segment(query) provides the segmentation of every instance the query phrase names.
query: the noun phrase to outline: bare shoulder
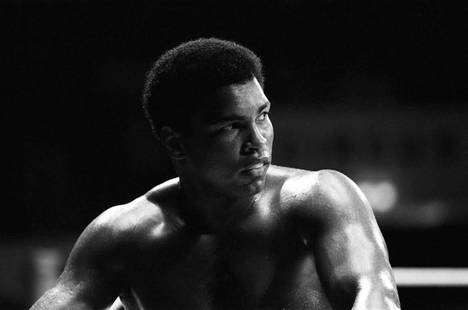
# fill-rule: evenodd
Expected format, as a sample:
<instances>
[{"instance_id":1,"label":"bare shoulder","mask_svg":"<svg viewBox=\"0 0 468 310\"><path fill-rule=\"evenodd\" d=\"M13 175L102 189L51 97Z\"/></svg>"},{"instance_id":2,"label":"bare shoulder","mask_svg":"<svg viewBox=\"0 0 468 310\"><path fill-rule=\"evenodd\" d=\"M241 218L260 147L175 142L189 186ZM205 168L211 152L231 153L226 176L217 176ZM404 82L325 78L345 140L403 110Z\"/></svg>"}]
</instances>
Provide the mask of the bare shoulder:
<instances>
[{"instance_id":1,"label":"bare shoulder","mask_svg":"<svg viewBox=\"0 0 468 310\"><path fill-rule=\"evenodd\" d=\"M164 183L156 187L146 194L126 204L111 207L100 214L85 228L74 245L57 285L38 300L33 309L75 309L75 305L80 305L80 310L84 307L91 309L103 309L113 301L121 289L133 258L144 243L149 240L154 245L158 240L163 240L170 225L165 225L169 221L170 216L164 210L170 203L170 195L174 181Z\"/></svg>"},{"instance_id":2,"label":"bare shoulder","mask_svg":"<svg viewBox=\"0 0 468 310\"><path fill-rule=\"evenodd\" d=\"M342 173L334 170L324 170L312 171L282 167L275 167L272 173L282 179L281 191L280 194L282 203L292 212L304 217L311 218L327 217L332 214L336 215L349 216L353 215L361 209L366 209L369 207L366 199L356 184L348 177Z\"/></svg>"},{"instance_id":3,"label":"bare shoulder","mask_svg":"<svg viewBox=\"0 0 468 310\"><path fill-rule=\"evenodd\" d=\"M308 199L315 188L317 184L318 176L319 172L280 166L271 166L269 170L269 181L273 189L279 192L280 201L283 208L293 208L301 204Z\"/></svg>"},{"instance_id":4,"label":"bare shoulder","mask_svg":"<svg viewBox=\"0 0 468 310\"><path fill-rule=\"evenodd\" d=\"M359 221L373 217L372 209L371 208L366 197L356 183L344 174L334 170L323 170L318 173L315 195L316 205L320 211L326 216L330 215L341 216L346 221Z\"/></svg>"},{"instance_id":5,"label":"bare shoulder","mask_svg":"<svg viewBox=\"0 0 468 310\"><path fill-rule=\"evenodd\" d=\"M145 194L126 204L113 207L102 213L96 220L97 225L102 226L107 226L117 238L127 238L135 237L139 240L146 235L153 237L161 236L168 230L161 227L177 226L178 217L174 211L177 200L177 195L178 177L162 183L153 188Z\"/></svg>"},{"instance_id":6,"label":"bare shoulder","mask_svg":"<svg viewBox=\"0 0 468 310\"><path fill-rule=\"evenodd\" d=\"M280 166L271 166L269 170L269 178L271 183L279 186L282 195L297 195L303 192L309 192L312 187L316 184L318 173L317 171L311 171L307 170L288 167Z\"/></svg>"},{"instance_id":7,"label":"bare shoulder","mask_svg":"<svg viewBox=\"0 0 468 310\"><path fill-rule=\"evenodd\" d=\"M168 229L160 229L163 227L167 228L169 222L175 222L174 217L166 210L173 199L171 196L176 180L170 180L159 185L152 189L147 193L125 204L114 206L104 211L91 222L82 233L74 248L83 248L89 240L95 248L99 248L103 251L129 250L128 247L137 246L139 242L143 242L148 238L152 238L163 237L164 233Z\"/></svg>"},{"instance_id":8,"label":"bare shoulder","mask_svg":"<svg viewBox=\"0 0 468 310\"><path fill-rule=\"evenodd\" d=\"M367 200L355 182L343 173L333 170L322 170L318 172L317 183L317 194L321 203L330 206L334 206L338 208L346 208L358 202L368 205Z\"/></svg>"}]
</instances>

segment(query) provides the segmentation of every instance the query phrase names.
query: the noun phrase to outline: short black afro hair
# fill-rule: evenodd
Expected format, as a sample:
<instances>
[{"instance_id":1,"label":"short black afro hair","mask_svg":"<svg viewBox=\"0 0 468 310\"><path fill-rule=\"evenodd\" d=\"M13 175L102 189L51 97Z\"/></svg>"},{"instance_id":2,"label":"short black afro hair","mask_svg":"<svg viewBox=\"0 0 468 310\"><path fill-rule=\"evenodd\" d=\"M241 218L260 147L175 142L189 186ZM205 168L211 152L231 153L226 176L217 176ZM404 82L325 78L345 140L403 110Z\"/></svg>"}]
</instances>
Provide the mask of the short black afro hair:
<instances>
[{"instance_id":1,"label":"short black afro hair","mask_svg":"<svg viewBox=\"0 0 468 310\"><path fill-rule=\"evenodd\" d=\"M261 59L250 50L234 42L212 38L201 38L193 41L186 42L166 52L156 61L151 69L147 74L142 98L144 110L154 133L158 136L160 129L164 126L169 126L182 132L186 132L189 118L203 103L201 98L224 86L246 82L255 77L263 89L264 80Z\"/></svg>"}]
</instances>

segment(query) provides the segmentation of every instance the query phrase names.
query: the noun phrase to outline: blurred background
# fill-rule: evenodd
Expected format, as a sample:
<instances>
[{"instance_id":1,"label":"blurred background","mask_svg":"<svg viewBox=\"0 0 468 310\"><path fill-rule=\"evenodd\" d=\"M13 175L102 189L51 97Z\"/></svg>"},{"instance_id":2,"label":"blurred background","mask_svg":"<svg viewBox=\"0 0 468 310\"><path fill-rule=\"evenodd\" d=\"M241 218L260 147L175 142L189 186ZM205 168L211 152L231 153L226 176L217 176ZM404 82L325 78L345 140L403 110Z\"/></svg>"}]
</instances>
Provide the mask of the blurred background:
<instances>
[{"instance_id":1,"label":"blurred background","mask_svg":"<svg viewBox=\"0 0 468 310\"><path fill-rule=\"evenodd\" d=\"M468 267L468 108L467 70L468 66L467 21L468 5L462 2L436 1L339 1L335 0L217 1L180 1L3 0L0 6L3 17L4 87L2 105L6 110L4 153L6 157L4 168L7 185L0 229L0 309L12 310L26 308L55 281L75 240L87 224L106 208L132 200L163 180L174 176L168 160L151 134L140 107L140 95L146 71L162 52L188 39L213 36L236 41L250 48L263 58L266 74L266 93L273 105L271 116L275 127L274 164L314 170L326 168L340 170L358 183L369 198L388 246L393 267ZM468 309L467 287L424 287L412 286L399 289L403 309Z\"/></svg>"}]
</instances>

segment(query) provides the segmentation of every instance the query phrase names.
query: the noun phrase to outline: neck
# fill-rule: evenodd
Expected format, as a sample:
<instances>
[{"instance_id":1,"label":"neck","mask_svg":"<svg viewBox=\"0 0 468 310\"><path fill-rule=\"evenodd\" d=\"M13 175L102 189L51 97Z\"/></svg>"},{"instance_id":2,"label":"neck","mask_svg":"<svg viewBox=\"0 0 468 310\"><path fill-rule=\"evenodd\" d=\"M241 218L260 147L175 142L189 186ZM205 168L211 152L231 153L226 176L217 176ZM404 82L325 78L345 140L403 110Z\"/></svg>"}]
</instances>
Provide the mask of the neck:
<instances>
[{"instance_id":1,"label":"neck","mask_svg":"<svg viewBox=\"0 0 468 310\"><path fill-rule=\"evenodd\" d=\"M181 177L179 183L180 203L181 212L188 225L206 232L213 232L225 230L231 228L252 213L255 205L262 195L260 193L243 197L236 197L198 180L191 182L185 178Z\"/></svg>"}]
</instances>

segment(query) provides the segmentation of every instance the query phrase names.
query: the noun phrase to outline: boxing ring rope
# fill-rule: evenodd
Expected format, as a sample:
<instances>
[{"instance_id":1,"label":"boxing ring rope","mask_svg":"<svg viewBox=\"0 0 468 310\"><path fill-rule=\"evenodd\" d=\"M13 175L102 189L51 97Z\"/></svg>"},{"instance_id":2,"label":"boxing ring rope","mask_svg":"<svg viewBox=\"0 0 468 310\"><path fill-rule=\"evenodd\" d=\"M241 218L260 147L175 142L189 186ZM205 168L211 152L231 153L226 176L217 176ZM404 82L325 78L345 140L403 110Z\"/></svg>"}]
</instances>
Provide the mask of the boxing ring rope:
<instances>
[{"instance_id":1,"label":"boxing ring rope","mask_svg":"<svg viewBox=\"0 0 468 310\"><path fill-rule=\"evenodd\" d=\"M397 284L400 287L434 286L453 287L468 287L468 268L418 268L394 267L393 270Z\"/></svg>"}]
</instances>

